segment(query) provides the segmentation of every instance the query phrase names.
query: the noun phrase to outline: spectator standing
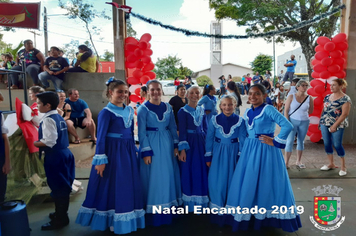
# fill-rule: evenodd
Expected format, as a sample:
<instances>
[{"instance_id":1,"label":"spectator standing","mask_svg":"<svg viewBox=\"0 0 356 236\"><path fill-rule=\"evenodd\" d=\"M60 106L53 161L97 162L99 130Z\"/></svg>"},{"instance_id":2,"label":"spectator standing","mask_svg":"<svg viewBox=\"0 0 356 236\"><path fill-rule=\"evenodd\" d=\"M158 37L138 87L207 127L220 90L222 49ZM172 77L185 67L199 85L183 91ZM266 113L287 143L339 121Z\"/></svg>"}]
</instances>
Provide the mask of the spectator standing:
<instances>
[{"instance_id":1,"label":"spectator standing","mask_svg":"<svg viewBox=\"0 0 356 236\"><path fill-rule=\"evenodd\" d=\"M332 81L330 87L332 94L328 95L324 98L324 108L320 120L320 127L322 135L324 141L325 151L329 160L329 164L320 168L324 171L333 169L338 167L334 164L333 153L333 145L336 150L341 162L341 169L339 172L339 176L344 176L348 173L345 164L345 151L342 145L342 142L344 130L348 125L348 121L347 117L349 114L351 106L351 101L350 97L344 94L342 90L346 88L347 84L344 79L337 79Z\"/></svg>"},{"instance_id":2,"label":"spectator standing","mask_svg":"<svg viewBox=\"0 0 356 236\"><path fill-rule=\"evenodd\" d=\"M284 103L286 95L286 90L285 92L284 87L285 86L281 85L280 84L279 91L277 98L277 107L278 111L282 112L283 110Z\"/></svg>"},{"instance_id":3,"label":"spectator standing","mask_svg":"<svg viewBox=\"0 0 356 236\"><path fill-rule=\"evenodd\" d=\"M239 116L240 114L240 107L242 104L241 96L238 89L237 85L233 81L229 81L227 85L227 95L230 95L235 98L236 102L237 102L236 107L234 113L235 114Z\"/></svg>"},{"instance_id":4,"label":"spectator standing","mask_svg":"<svg viewBox=\"0 0 356 236\"><path fill-rule=\"evenodd\" d=\"M293 55L291 55L291 60L287 61L287 63L283 65L288 68L287 69L287 70L284 76L282 84L283 86L284 82L290 80L291 82L294 76L295 70L296 64L297 66L297 61L295 60L295 56Z\"/></svg>"},{"instance_id":5,"label":"spectator standing","mask_svg":"<svg viewBox=\"0 0 356 236\"><path fill-rule=\"evenodd\" d=\"M245 89L247 92L248 95L248 91L251 85L251 82L252 78L251 78L249 73L248 73L245 78L246 78L246 82L247 82Z\"/></svg>"},{"instance_id":6,"label":"spectator standing","mask_svg":"<svg viewBox=\"0 0 356 236\"><path fill-rule=\"evenodd\" d=\"M184 83L186 90L189 89L192 85L192 80L190 76L186 76Z\"/></svg>"},{"instance_id":7,"label":"spectator standing","mask_svg":"<svg viewBox=\"0 0 356 236\"><path fill-rule=\"evenodd\" d=\"M46 59L44 66L44 72L43 72L39 74L39 78L41 82L44 86L46 88L50 86L49 82L47 81L51 80L53 82L55 89L57 92L62 90L62 85L64 78L64 72L68 70L69 69L69 65L65 59L63 57L59 56L60 54L60 50L56 47L51 47L50 52L51 52L51 56Z\"/></svg>"},{"instance_id":8,"label":"spectator standing","mask_svg":"<svg viewBox=\"0 0 356 236\"><path fill-rule=\"evenodd\" d=\"M278 77L277 75L278 79L278 82L281 83L284 77L284 73L282 69L279 75L278 73Z\"/></svg>"},{"instance_id":9,"label":"spectator standing","mask_svg":"<svg viewBox=\"0 0 356 236\"><path fill-rule=\"evenodd\" d=\"M70 72L87 72L94 73L99 71L99 66L100 66L97 58L93 53L91 49L90 49L85 45L81 45L78 47L79 53L77 56L77 61L74 68L71 68L67 71Z\"/></svg>"},{"instance_id":10,"label":"spectator standing","mask_svg":"<svg viewBox=\"0 0 356 236\"><path fill-rule=\"evenodd\" d=\"M219 77L220 89L219 99L222 95L225 95L226 91L226 80L224 75L223 75Z\"/></svg>"},{"instance_id":11,"label":"spectator standing","mask_svg":"<svg viewBox=\"0 0 356 236\"><path fill-rule=\"evenodd\" d=\"M308 130L309 124L309 114L313 113L314 107L313 98L307 94L308 82L303 80L301 80L296 84L297 92L288 96L285 105L284 115L292 124L294 128L289 134L287 139L285 151L285 161L287 169L289 168L289 161L292 153L293 147L294 139L297 133L297 157L296 166L302 169L306 167L301 161L302 155L304 148L304 140Z\"/></svg>"},{"instance_id":12,"label":"spectator standing","mask_svg":"<svg viewBox=\"0 0 356 236\"><path fill-rule=\"evenodd\" d=\"M95 144L96 144L96 138L95 131L96 127L94 122L92 118L92 114L86 102L83 100L79 98L79 92L76 88L72 88L68 90L69 97L64 101L67 103L71 106L72 110L70 115L70 119L66 120L66 121L68 128L68 132L74 136L75 138L75 144L79 144L80 140L78 135L75 129L77 127L84 129L84 128L88 128L91 136L91 140L89 140Z\"/></svg>"},{"instance_id":13,"label":"spectator standing","mask_svg":"<svg viewBox=\"0 0 356 236\"><path fill-rule=\"evenodd\" d=\"M38 75L43 69L43 67L45 59L44 55L37 49L33 47L33 43L32 40L25 40L24 43L25 48L19 51L16 60L16 65L11 69L13 70L22 71L22 63L25 63L26 67L26 71L31 77L35 86L40 84ZM10 77L12 85L11 88L14 89L18 89L19 83L19 74L17 73L12 73L14 74L9 74L9 79Z\"/></svg>"},{"instance_id":14,"label":"spectator standing","mask_svg":"<svg viewBox=\"0 0 356 236\"><path fill-rule=\"evenodd\" d=\"M177 88L180 84L179 77L177 76L174 81L174 85L177 92Z\"/></svg>"},{"instance_id":15,"label":"spectator standing","mask_svg":"<svg viewBox=\"0 0 356 236\"><path fill-rule=\"evenodd\" d=\"M175 119L177 127L178 130L179 128L178 111L188 103L188 100L185 95L186 95L186 89L184 85L178 85L177 88L177 95L171 98L169 102L170 105L172 106Z\"/></svg>"},{"instance_id":16,"label":"spectator standing","mask_svg":"<svg viewBox=\"0 0 356 236\"><path fill-rule=\"evenodd\" d=\"M254 84L258 84L260 81L260 79L259 72L257 72L256 71L255 76L253 76L252 80Z\"/></svg>"},{"instance_id":17,"label":"spectator standing","mask_svg":"<svg viewBox=\"0 0 356 236\"><path fill-rule=\"evenodd\" d=\"M296 79L298 78L294 79L293 78L289 91L288 89L287 97L290 95L292 95L296 93L297 93L297 91L296 86L300 79Z\"/></svg>"}]
</instances>

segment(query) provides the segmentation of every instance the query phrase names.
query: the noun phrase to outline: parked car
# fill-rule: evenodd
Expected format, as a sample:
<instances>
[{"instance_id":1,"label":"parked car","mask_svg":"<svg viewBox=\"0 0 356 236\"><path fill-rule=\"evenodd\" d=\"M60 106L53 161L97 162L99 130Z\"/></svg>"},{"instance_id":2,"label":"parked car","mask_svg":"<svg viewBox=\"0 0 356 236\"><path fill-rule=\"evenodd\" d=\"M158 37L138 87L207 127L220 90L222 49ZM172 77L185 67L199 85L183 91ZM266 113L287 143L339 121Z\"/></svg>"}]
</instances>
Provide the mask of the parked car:
<instances>
[{"instance_id":1,"label":"parked car","mask_svg":"<svg viewBox=\"0 0 356 236\"><path fill-rule=\"evenodd\" d=\"M160 81L162 85L163 90L163 94L166 95L175 95L175 91L176 91L174 84L174 80L163 80L161 81ZM198 84L196 80L192 80L194 86L198 86ZM181 81L181 84L183 84L183 81Z\"/></svg>"}]
</instances>

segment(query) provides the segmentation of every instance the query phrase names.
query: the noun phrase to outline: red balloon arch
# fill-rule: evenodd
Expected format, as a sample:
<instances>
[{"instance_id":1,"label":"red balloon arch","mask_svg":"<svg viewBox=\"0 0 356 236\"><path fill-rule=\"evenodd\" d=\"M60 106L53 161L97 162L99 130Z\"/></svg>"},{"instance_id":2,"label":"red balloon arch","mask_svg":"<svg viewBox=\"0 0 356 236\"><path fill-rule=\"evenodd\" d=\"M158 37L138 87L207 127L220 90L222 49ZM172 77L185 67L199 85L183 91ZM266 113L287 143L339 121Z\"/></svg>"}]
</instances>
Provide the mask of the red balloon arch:
<instances>
[{"instance_id":1,"label":"red balloon arch","mask_svg":"<svg viewBox=\"0 0 356 236\"><path fill-rule=\"evenodd\" d=\"M346 33L340 33L330 39L324 36L319 37L317 40L317 45L315 48L315 59L311 63L313 66L313 71L311 76L315 79L310 82L311 88L310 87L307 92L310 96L316 97L314 100L314 110L312 114L310 114L310 123L307 134L312 142L319 142L322 137L321 132L318 127L320 118L323 108L323 102L326 95L331 94L330 87L331 81L338 78L345 79L346 75L347 57L347 51L348 45Z\"/></svg>"},{"instance_id":2,"label":"red balloon arch","mask_svg":"<svg viewBox=\"0 0 356 236\"><path fill-rule=\"evenodd\" d=\"M151 45L149 42L152 37L149 33L141 35L140 41L133 37L129 37L125 39L125 65L127 73L127 82L129 85L131 94L129 98L131 101L131 106L135 106L138 101L142 103L144 99L140 95L140 90L141 86L146 84L150 80L156 79L156 74L152 71L155 66L151 59L153 52L151 49Z\"/></svg>"}]
</instances>

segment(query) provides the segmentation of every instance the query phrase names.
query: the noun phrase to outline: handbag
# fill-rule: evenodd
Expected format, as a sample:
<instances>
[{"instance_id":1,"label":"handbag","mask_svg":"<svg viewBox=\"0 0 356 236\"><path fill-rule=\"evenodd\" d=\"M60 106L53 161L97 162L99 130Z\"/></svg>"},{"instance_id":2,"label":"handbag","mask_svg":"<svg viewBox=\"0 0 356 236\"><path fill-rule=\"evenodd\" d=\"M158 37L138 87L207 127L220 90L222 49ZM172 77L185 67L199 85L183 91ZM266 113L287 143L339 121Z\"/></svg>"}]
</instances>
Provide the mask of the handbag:
<instances>
[{"instance_id":1,"label":"handbag","mask_svg":"<svg viewBox=\"0 0 356 236\"><path fill-rule=\"evenodd\" d=\"M289 115L290 118L292 114L293 114L302 106L309 96L309 94L298 107L290 114Z\"/></svg>"}]
</instances>

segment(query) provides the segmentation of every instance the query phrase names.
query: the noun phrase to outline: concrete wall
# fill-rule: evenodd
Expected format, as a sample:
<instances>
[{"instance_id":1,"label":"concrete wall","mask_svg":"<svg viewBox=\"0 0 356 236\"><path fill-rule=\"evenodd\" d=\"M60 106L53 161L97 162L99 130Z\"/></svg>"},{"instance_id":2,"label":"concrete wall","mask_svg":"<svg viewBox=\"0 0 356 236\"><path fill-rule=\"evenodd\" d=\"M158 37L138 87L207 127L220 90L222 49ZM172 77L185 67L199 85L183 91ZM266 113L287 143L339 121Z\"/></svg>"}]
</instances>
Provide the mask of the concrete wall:
<instances>
[{"instance_id":1,"label":"concrete wall","mask_svg":"<svg viewBox=\"0 0 356 236\"><path fill-rule=\"evenodd\" d=\"M236 66L231 64L227 64L223 66L223 73L227 79L229 74L233 75L231 76L233 77L237 76L239 77L243 77L241 76L248 74L246 73L250 73L251 76L253 74L252 70L247 68L241 67Z\"/></svg>"},{"instance_id":2,"label":"concrete wall","mask_svg":"<svg viewBox=\"0 0 356 236\"><path fill-rule=\"evenodd\" d=\"M64 90L66 91L70 88L74 88L78 89L81 99L85 100L88 104L93 114L93 119L97 120L98 113L105 107L108 102L103 96L103 93L106 88L105 82L110 77L114 76L114 73L66 73L63 85ZM4 102L0 103L0 110L5 111L10 110L9 99L8 91L7 91L3 84L0 90L4 97ZM15 98L17 97L23 101L24 101L24 95L23 90L12 90L11 93L12 102L13 106L13 110L15 110ZM29 86L32 86L32 80L28 76L28 82ZM51 87L54 91L54 88L50 81Z\"/></svg>"}]
</instances>

